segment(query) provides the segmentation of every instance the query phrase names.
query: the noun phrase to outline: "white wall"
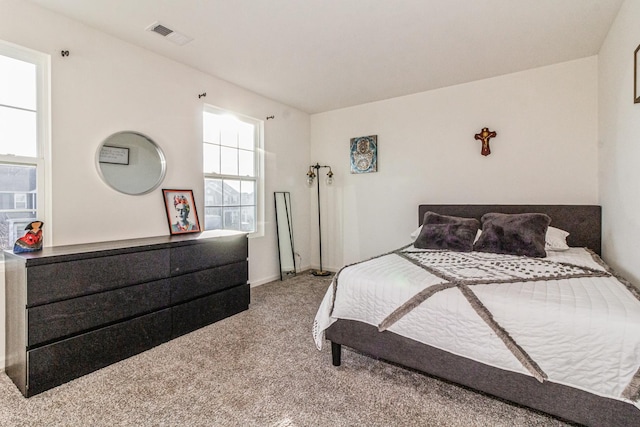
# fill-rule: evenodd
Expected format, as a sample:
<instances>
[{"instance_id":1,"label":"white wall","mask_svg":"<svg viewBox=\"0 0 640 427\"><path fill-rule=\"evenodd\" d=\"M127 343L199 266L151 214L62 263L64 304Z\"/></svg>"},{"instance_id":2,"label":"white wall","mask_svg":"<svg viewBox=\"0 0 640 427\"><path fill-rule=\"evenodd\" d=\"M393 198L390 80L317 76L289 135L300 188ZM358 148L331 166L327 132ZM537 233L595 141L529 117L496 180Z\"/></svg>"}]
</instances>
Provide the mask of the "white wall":
<instances>
[{"instance_id":1,"label":"white wall","mask_svg":"<svg viewBox=\"0 0 640 427\"><path fill-rule=\"evenodd\" d=\"M395 249L409 242L409 234L417 225L417 205L423 203L501 203L524 204L535 203L596 204L598 200L597 167L597 57L583 59L456 86L319 114L311 115L311 161L333 166L335 185L329 188L322 186L323 234L323 260L326 268L335 270L344 265ZM349 166L349 138L378 134L379 165L377 173L351 174ZM485 157L480 154L480 142L473 138L484 126L496 131L498 136L491 140L491 155ZM317 224L313 222L317 208L314 189L310 190L312 219L310 231L312 259L317 260Z\"/></svg>"},{"instance_id":2,"label":"white wall","mask_svg":"<svg viewBox=\"0 0 640 427\"><path fill-rule=\"evenodd\" d=\"M308 246L309 194L304 184L305 169L309 156L310 122L309 115L117 39L21 0L0 0L0 39L51 55L52 129L52 184L53 216L44 227L52 227L53 240L44 244L63 245L169 234L161 188L193 189L198 211L203 217L202 134L202 110L204 102L259 119L274 115L274 120L265 120L265 236L249 241L250 262L249 281L254 285L279 278L279 272L273 198L273 191L288 191L292 193L295 240L304 266L309 264ZM101 140L120 130L134 130L149 136L161 146L167 159L167 175L160 188L147 195L131 196L118 193L102 182L96 170L95 155ZM0 313L0 357L4 356L4 315ZM69 50L70 56L62 59L60 50ZM206 98L200 99L196 95L207 92ZM4 297L0 304L4 310Z\"/></svg>"},{"instance_id":3,"label":"white wall","mask_svg":"<svg viewBox=\"0 0 640 427\"><path fill-rule=\"evenodd\" d=\"M640 284L640 104L633 104L634 58L634 51L640 43L640 3L636 0L627 0L622 6L617 17L599 54L599 96L600 198L603 209L603 257L615 269L635 284Z\"/></svg>"}]
</instances>

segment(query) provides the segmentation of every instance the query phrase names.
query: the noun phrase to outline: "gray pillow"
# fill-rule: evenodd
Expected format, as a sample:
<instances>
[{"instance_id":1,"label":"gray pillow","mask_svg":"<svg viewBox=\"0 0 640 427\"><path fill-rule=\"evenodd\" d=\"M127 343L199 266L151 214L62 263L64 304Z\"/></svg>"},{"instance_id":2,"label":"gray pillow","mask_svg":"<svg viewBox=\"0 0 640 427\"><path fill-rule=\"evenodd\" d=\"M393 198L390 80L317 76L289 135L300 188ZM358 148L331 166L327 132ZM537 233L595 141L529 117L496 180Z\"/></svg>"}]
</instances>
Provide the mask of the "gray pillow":
<instances>
[{"instance_id":1,"label":"gray pillow","mask_svg":"<svg viewBox=\"0 0 640 427\"><path fill-rule=\"evenodd\" d=\"M480 224L478 220L470 218L463 218L450 216L440 215L433 212L426 212L424 217L421 231L414 243L414 247L422 249L445 249L456 251L468 252L473 250L473 243Z\"/></svg>"},{"instance_id":2,"label":"gray pillow","mask_svg":"<svg viewBox=\"0 0 640 427\"><path fill-rule=\"evenodd\" d=\"M545 244L545 237L547 229L551 221L550 217L545 214L534 213L514 214L488 213L482 216L482 234L472 248L476 251L527 256L532 257L546 257Z\"/></svg>"}]
</instances>

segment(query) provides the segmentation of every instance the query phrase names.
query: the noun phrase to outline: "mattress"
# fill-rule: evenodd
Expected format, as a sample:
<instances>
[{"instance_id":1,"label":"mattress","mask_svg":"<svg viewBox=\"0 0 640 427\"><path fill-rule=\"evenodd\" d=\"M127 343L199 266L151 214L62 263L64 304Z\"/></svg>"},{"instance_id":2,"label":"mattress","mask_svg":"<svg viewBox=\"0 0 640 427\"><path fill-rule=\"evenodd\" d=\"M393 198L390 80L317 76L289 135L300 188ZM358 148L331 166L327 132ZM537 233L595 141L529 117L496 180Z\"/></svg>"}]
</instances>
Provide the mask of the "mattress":
<instances>
[{"instance_id":1,"label":"mattress","mask_svg":"<svg viewBox=\"0 0 640 427\"><path fill-rule=\"evenodd\" d=\"M535 377L538 381L562 384L601 396L629 402L640 409L640 295L637 289L613 275L598 256L582 247L551 253L542 259L483 253L454 253L447 251L422 250L408 246L399 250L344 268L336 275L322 302L315 319L313 335L318 348L322 348L325 330L338 319L359 321L439 349L494 367Z\"/></svg>"}]
</instances>

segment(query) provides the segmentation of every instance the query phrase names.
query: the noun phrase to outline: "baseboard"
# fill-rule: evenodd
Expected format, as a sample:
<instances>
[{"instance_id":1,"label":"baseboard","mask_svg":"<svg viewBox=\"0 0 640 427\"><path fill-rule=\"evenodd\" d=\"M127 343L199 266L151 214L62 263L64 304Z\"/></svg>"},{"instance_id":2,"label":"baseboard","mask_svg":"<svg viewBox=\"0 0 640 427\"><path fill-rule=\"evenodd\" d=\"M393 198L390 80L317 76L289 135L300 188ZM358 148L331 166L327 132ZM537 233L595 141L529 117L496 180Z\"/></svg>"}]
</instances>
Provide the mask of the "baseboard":
<instances>
[{"instance_id":1,"label":"baseboard","mask_svg":"<svg viewBox=\"0 0 640 427\"><path fill-rule=\"evenodd\" d=\"M280 276L278 275L274 275L276 276L272 276L258 280L252 280L250 284L251 288L263 285L264 284L269 283L273 281L280 280Z\"/></svg>"},{"instance_id":2,"label":"baseboard","mask_svg":"<svg viewBox=\"0 0 640 427\"><path fill-rule=\"evenodd\" d=\"M256 280L251 280L250 285L251 288L275 281L280 281L280 275L279 275L268 276L268 277ZM310 271L319 267L320 266L313 266L307 265L297 270L296 274L299 275L310 273ZM325 268L325 270L334 273L338 270L333 269Z\"/></svg>"}]
</instances>

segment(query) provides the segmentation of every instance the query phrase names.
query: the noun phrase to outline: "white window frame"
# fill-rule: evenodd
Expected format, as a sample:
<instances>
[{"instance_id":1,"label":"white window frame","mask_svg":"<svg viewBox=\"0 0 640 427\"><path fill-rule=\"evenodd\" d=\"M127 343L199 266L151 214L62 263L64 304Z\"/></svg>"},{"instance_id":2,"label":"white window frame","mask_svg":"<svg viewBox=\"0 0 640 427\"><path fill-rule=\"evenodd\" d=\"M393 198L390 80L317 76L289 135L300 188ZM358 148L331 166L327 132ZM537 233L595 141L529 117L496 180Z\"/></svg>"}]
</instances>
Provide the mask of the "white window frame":
<instances>
[{"instance_id":1,"label":"white window frame","mask_svg":"<svg viewBox=\"0 0 640 427\"><path fill-rule=\"evenodd\" d=\"M264 237L264 212L265 208L264 197L264 152L263 148L264 144L264 121L256 118L240 114L227 109L205 104L203 109L203 113L210 113L218 115L229 115L234 117L239 120L253 124L255 127L254 142L255 140L254 152L255 178L249 178L246 176L209 173L203 172L203 182L207 179L236 179L255 180L256 202L256 230L248 235L249 238ZM206 197L203 193L203 200L206 201ZM204 144L204 134L201 142Z\"/></svg>"},{"instance_id":2,"label":"white window frame","mask_svg":"<svg viewBox=\"0 0 640 427\"><path fill-rule=\"evenodd\" d=\"M27 194L25 193L16 193L14 196L14 209L17 210L26 210L27 208Z\"/></svg>"},{"instance_id":3,"label":"white window frame","mask_svg":"<svg viewBox=\"0 0 640 427\"><path fill-rule=\"evenodd\" d=\"M51 220L52 216L51 203L51 137L50 126L51 118L50 113L51 109L50 98L50 55L46 54L11 43L0 40L0 55L9 57L34 64L36 68L36 104L37 157L32 157L0 154L0 163L28 166L35 166L37 179L36 184L37 191L36 200L36 217L46 224L43 228L45 246L52 246L52 228Z\"/></svg>"}]
</instances>

